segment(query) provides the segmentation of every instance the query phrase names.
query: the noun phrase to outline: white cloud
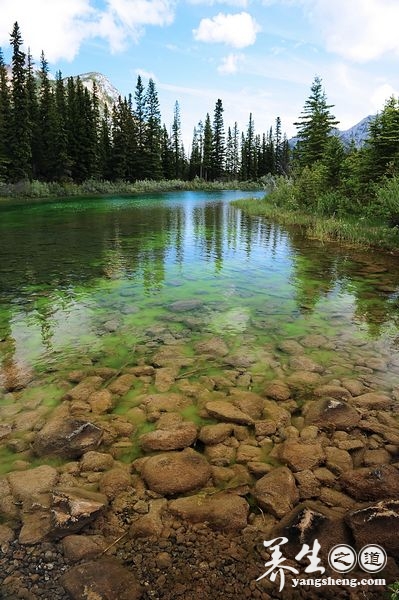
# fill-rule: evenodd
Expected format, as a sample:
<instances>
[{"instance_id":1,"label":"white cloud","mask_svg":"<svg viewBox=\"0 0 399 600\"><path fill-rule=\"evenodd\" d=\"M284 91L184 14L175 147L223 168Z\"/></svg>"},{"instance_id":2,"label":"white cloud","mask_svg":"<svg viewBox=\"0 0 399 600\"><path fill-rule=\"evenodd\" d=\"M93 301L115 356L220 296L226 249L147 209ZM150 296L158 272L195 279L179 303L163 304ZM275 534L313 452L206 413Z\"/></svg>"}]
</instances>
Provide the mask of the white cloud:
<instances>
[{"instance_id":1,"label":"white cloud","mask_svg":"<svg viewBox=\"0 0 399 600\"><path fill-rule=\"evenodd\" d=\"M242 8L246 8L249 4L249 0L188 0L190 5L191 4L196 5L200 4L205 5L212 6L216 4L223 4Z\"/></svg>"},{"instance_id":2,"label":"white cloud","mask_svg":"<svg viewBox=\"0 0 399 600\"><path fill-rule=\"evenodd\" d=\"M76 55L83 40L90 35L93 21L96 17L96 12L90 4L90 0L34 0L0 0L0 44L9 44L9 35L15 21L18 21L26 46L30 46L32 53L37 58L43 49L48 60L55 61L61 58L72 60Z\"/></svg>"},{"instance_id":3,"label":"white cloud","mask_svg":"<svg viewBox=\"0 0 399 600\"><path fill-rule=\"evenodd\" d=\"M378 86L374 91L371 96L370 100L375 112L380 112L383 108L386 101L392 96L399 97L399 92L392 87L389 83L385 83Z\"/></svg>"},{"instance_id":4,"label":"white cloud","mask_svg":"<svg viewBox=\"0 0 399 600\"><path fill-rule=\"evenodd\" d=\"M14 22L18 21L26 47L30 47L32 54L36 57L40 56L41 50L45 51L46 58L51 62L56 62L61 59L73 60L79 51L81 45L86 39L99 37L107 40L113 53L124 49L128 40L137 42L144 32L144 26L164 26L173 23L175 0L107 0L104 9L96 8L94 0L0 0L0 45L8 44L10 32Z\"/></svg>"},{"instance_id":5,"label":"white cloud","mask_svg":"<svg viewBox=\"0 0 399 600\"><path fill-rule=\"evenodd\" d=\"M221 63L217 69L219 73L224 74L233 74L237 72L239 67L239 63L244 59L244 54L235 54L231 53L223 58Z\"/></svg>"},{"instance_id":6,"label":"white cloud","mask_svg":"<svg viewBox=\"0 0 399 600\"><path fill-rule=\"evenodd\" d=\"M228 14L220 13L212 18L205 18L201 20L198 29L193 30L194 38L199 41L211 43L223 43L238 48L243 48L251 45L255 43L257 34L260 30L260 27L250 14L245 12L234 14Z\"/></svg>"},{"instance_id":7,"label":"white cloud","mask_svg":"<svg viewBox=\"0 0 399 600\"><path fill-rule=\"evenodd\" d=\"M347 59L359 62L366 62L380 57L389 53L399 54L399 37L397 33L397 24L399 20L399 3L395 0L263 0L263 4L267 6L278 4L302 7L307 18L321 35L327 50L335 53Z\"/></svg>"},{"instance_id":8,"label":"white cloud","mask_svg":"<svg viewBox=\"0 0 399 600\"><path fill-rule=\"evenodd\" d=\"M137 77L139 74L141 78L145 80L147 80L151 79L156 83L158 80L155 74L152 72L146 70L144 69L138 68L134 70Z\"/></svg>"}]
</instances>

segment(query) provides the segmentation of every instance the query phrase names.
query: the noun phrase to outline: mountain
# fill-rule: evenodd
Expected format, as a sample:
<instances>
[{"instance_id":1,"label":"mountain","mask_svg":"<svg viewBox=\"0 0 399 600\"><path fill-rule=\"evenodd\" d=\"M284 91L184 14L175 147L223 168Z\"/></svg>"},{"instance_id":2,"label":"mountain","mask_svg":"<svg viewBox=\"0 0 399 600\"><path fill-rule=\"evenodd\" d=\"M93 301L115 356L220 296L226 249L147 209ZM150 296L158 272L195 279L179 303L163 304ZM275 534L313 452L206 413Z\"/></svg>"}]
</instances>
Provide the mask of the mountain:
<instances>
[{"instance_id":1,"label":"mountain","mask_svg":"<svg viewBox=\"0 0 399 600\"><path fill-rule=\"evenodd\" d=\"M369 115L361 120L361 121L347 130L341 131L339 129L335 129L334 132L335 135L340 138L345 147L349 147L353 140L356 148L361 148L365 142L368 137L369 127L370 123L372 122L376 115ZM290 148L294 148L300 139L296 136L289 139L288 141Z\"/></svg>"},{"instance_id":2,"label":"mountain","mask_svg":"<svg viewBox=\"0 0 399 600\"><path fill-rule=\"evenodd\" d=\"M370 123L375 119L375 115L369 115L361 120L361 121L347 130L340 132L339 130L338 135L341 140L346 147L350 145L353 141L357 149L363 146L368 136L369 128Z\"/></svg>"},{"instance_id":3,"label":"mountain","mask_svg":"<svg viewBox=\"0 0 399 600\"><path fill-rule=\"evenodd\" d=\"M93 82L95 82L97 86L100 109L103 109L106 103L111 111L113 104L117 103L120 93L113 85L107 77L98 72L88 72L74 77L74 81L79 77L86 88L91 92L93 88Z\"/></svg>"}]
</instances>

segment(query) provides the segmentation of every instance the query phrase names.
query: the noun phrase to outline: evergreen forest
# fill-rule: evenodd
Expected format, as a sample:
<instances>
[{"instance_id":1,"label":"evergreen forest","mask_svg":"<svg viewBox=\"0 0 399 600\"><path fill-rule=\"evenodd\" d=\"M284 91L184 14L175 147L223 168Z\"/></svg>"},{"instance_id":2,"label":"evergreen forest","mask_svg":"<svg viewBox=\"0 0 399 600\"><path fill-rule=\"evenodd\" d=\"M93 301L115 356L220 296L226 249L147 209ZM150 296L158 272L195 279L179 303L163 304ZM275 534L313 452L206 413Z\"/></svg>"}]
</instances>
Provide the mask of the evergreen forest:
<instances>
[{"instance_id":1,"label":"evergreen forest","mask_svg":"<svg viewBox=\"0 0 399 600\"><path fill-rule=\"evenodd\" d=\"M13 183L32 180L80 183L89 179L133 182L143 180L192 180L196 178L206 181L255 180L267 174L282 174L288 171L288 142L282 133L281 120L277 118L274 126L265 134L256 133L252 115L249 115L247 131L240 132L236 123L226 128L224 123L222 99L217 99L213 114L207 114L194 129L190 153L186 152L182 142L179 102L175 103L173 123L168 129L162 121L157 89L151 78L146 88L138 75L134 93L117 101L111 108L100 100L96 83L90 91L78 77L62 78L61 72L57 72L55 83L50 77L48 64L43 52L38 70L30 54L22 50L23 41L19 25L15 23L10 39L12 50L11 70L9 74L2 54L0 54L0 181Z\"/></svg>"}]
</instances>

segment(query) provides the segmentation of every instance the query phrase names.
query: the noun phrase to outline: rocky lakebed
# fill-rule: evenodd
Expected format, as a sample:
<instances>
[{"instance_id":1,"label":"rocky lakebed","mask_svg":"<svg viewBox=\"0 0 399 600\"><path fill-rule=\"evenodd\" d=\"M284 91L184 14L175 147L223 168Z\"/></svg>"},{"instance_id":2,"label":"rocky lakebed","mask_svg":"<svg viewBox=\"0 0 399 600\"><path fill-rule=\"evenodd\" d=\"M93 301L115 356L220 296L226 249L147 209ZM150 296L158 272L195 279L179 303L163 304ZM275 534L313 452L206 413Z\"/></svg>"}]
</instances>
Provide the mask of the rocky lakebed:
<instances>
[{"instance_id":1,"label":"rocky lakebed","mask_svg":"<svg viewBox=\"0 0 399 600\"><path fill-rule=\"evenodd\" d=\"M170 309L170 324L181 323L179 331L166 323L146 330L146 342L134 346L131 359L120 369L100 365L89 357L76 370L53 374L52 389L57 389L57 401L50 405L39 375L12 364L4 370L0 410L0 443L9 460L0 478L0 597L6 599L44 600L227 599L329 598L370 599L387 597L387 588L337 586L292 588L288 570L286 587L279 592L279 579L260 578L271 555L262 543L283 535L288 541L283 547L285 562L303 573L308 560L294 560L303 544L320 543L320 558L327 574L337 577L328 566L327 554L334 545L348 544L358 551L367 544L379 544L389 556L385 569L376 575L390 584L399 579L399 384L399 358L388 351L372 349L364 342L351 340L342 332L333 338L315 333L253 348L250 337L243 332L239 344L229 347L229 337L205 332L192 347L187 342L197 322L190 302L178 301ZM371 577L356 567L349 577ZM328 364L316 361L325 351L330 358Z\"/></svg>"}]
</instances>

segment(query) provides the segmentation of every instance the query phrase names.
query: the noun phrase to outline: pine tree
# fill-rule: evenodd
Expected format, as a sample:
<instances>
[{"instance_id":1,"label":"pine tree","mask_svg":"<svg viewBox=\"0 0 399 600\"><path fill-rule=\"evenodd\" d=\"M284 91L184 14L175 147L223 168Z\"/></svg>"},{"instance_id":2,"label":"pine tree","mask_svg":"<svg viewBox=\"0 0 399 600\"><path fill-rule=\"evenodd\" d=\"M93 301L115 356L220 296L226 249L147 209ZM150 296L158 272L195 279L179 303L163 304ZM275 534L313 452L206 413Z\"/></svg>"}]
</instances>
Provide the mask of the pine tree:
<instances>
[{"instance_id":1,"label":"pine tree","mask_svg":"<svg viewBox=\"0 0 399 600\"><path fill-rule=\"evenodd\" d=\"M184 153L182 153L181 131L181 127L180 108L177 100L174 107L174 115L172 127L172 140L171 140L173 151L173 161L174 167L173 178L179 179L183 177L184 165Z\"/></svg>"},{"instance_id":2,"label":"pine tree","mask_svg":"<svg viewBox=\"0 0 399 600\"><path fill-rule=\"evenodd\" d=\"M191 150L191 154L189 164L189 171L188 175L190 180L194 179L196 177L202 177L202 148L203 126L201 120L196 128L194 126L193 135Z\"/></svg>"},{"instance_id":3,"label":"pine tree","mask_svg":"<svg viewBox=\"0 0 399 600\"><path fill-rule=\"evenodd\" d=\"M376 116L369 126L369 135L366 146L365 167L366 175L369 180L377 180L386 175L393 175L399 171L399 100L392 96L387 100L381 113Z\"/></svg>"},{"instance_id":4,"label":"pine tree","mask_svg":"<svg viewBox=\"0 0 399 600\"><path fill-rule=\"evenodd\" d=\"M154 81L149 79L145 98L146 116L146 139L145 152L146 156L145 173L145 178L157 180L160 179L162 174L161 153L161 139L162 129L158 95L156 89Z\"/></svg>"},{"instance_id":5,"label":"pine tree","mask_svg":"<svg viewBox=\"0 0 399 600\"><path fill-rule=\"evenodd\" d=\"M282 135L281 120L278 116L275 123L274 142L274 155L275 153L274 164L275 168L274 172L279 175L283 174L282 161L283 163L283 154Z\"/></svg>"},{"instance_id":6,"label":"pine tree","mask_svg":"<svg viewBox=\"0 0 399 600\"><path fill-rule=\"evenodd\" d=\"M209 113L206 114L203 135L203 141L202 164L202 177L207 181L211 179L212 175L213 146L213 135Z\"/></svg>"},{"instance_id":7,"label":"pine tree","mask_svg":"<svg viewBox=\"0 0 399 600\"><path fill-rule=\"evenodd\" d=\"M255 136L254 122L253 121L252 113L250 113L246 136L242 134L241 155L241 178L244 180L251 179L255 179L257 175Z\"/></svg>"},{"instance_id":8,"label":"pine tree","mask_svg":"<svg viewBox=\"0 0 399 600\"><path fill-rule=\"evenodd\" d=\"M296 149L295 155L300 167L306 166L310 167L317 161L322 159L326 144L328 139L338 122L329 110L334 106L327 104L326 94L322 86L322 82L319 77L315 77L311 87L311 94L306 101L302 112L298 122L294 123L298 130L297 134L299 139Z\"/></svg>"},{"instance_id":9,"label":"pine tree","mask_svg":"<svg viewBox=\"0 0 399 600\"><path fill-rule=\"evenodd\" d=\"M215 107L213 125L213 135L212 178L218 180L222 178L224 172L225 152L225 139L223 117L223 111L222 100L218 99Z\"/></svg>"},{"instance_id":10,"label":"pine tree","mask_svg":"<svg viewBox=\"0 0 399 600\"><path fill-rule=\"evenodd\" d=\"M110 127L110 118L108 106L106 103L100 125L98 159L99 176L105 180L110 180L112 177L112 166L111 162L112 158L112 151Z\"/></svg>"},{"instance_id":11,"label":"pine tree","mask_svg":"<svg viewBox=\"0 0 399 600\"><path fill-rule=\"evenodd\" d=\"M162 130L161 151L162 175L164 179L172 179L176 177L175 173L176 173L175 151L174 146L173 139L171 139L169 135L165 125L164 125Z\"/></svg>"},{"instance_id":12,"label":"pine tree","mask_svg":"<svg viewBox=\"0 0 399 600\"><path fill-rule=\"evenodd\" d=\"M11 113L10 94L8 86L8 81L7 72L1 49L0 50L0 181L7 180L9 167L11 158L10 153L10 139L11 133L10 129L11 121Z\"/></svg>"},{"instance_id":13,"label":"pine tree","mask_svg":"<svg viewBox=\"0 0 399 600\"><path fill-rule=\"evenodd\" d=\"M17 181L31 178L32 170L31 131L29 119L29 106L26 85L26 55L21 49L22 43L22 39L18 23L15 22L10 39L13 50L12 59L12 101L11 124L10 147L11 158L10 169L10 176L12 181Z\"/></svg>"},{"instance_id":14,"label":"pine tree","mask_svg":"<svg viewBox=\"0 0 399 600\"><path fill-rule=\"evenodd\" d=\"M41 140L40 121L37 82L34 71L34 64L32 56L28 49L26 75L26 89L28 105L30 136L32 163L32 177L36 178L40 175L39 160L41 149Z\"/></svg>"},{"instance_id":15,"label":"pine tree","mask_svg":"<svg viewBox=\"0 0 399 600\"><path fill-rule=\"evenodd\" d=\"M71 177L71 161L68 150L68 137L66 128L67 118L67 112L64 81L63 81L61 71L58 71L56 75L55 94L56 133L55 146L54 167L54 179L60 181L65 181Z\"/></svg>"},{"instance_id":16,"label":"pine tree","mask_svg":"<svg viewBox=\"0 0 399 600\"><path fill-rule=\"evenodd\" d=\"M135 104L136 106L134 114L137 125L137 138L135 162L136 168L136 178L141 181L145 176L145 164L146 158L145 154L146 134L146 102L145 91L140 74L139 76L138 74L135 92Z\"/></svg>"},{"instance_id":17,"label":"pine tree","mask_svg":"<svg viewBox=\"0 0 399 600\"><path fill-rule=\"evenodd\" d=\"M39 75L40 77L40 86L39 95L40 99L38 125L39 138L37 164L38 172L40 179L49 180L55 179L56 172L57 130L56 109L55 100L49 80L49 73L48 64L42 51L40 64L41 66Z\"/></svg>"}]
</instances>

